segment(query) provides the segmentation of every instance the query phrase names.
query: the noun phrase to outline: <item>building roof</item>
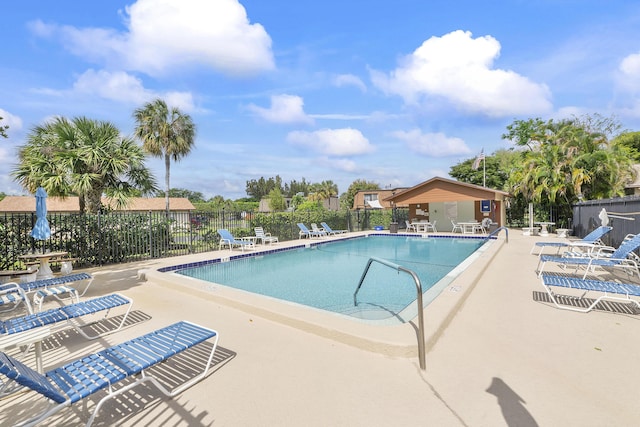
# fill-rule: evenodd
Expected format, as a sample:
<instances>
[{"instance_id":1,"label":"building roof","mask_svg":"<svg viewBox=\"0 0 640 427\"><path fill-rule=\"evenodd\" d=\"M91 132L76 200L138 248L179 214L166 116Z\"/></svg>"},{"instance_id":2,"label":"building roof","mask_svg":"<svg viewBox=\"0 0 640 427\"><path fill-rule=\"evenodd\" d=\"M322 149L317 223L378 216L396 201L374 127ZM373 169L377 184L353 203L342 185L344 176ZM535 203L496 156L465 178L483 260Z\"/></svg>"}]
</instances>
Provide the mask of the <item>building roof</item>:
<instances>
[{"instance_id":1,"label":"building roof","mask_svg":"<svg viewBox=\"0 0 640 427\"><path fill-rule=\"evenodd\" d=\"M35 212L35 196L6 196L0 203L0 212L10 212L14 213ZM129 204L121 211L164 211L166 207L165 204L165 198L140 198L132 198ZM50 212L79 212L79 198L74 196L64 198L58 197L47 197L47 210ZM184 211L195 210L193 204L186 198L170 198L170 211ZM108 206L111 204L108 198L102 198L103 205Z\"/></svg>"},{"instance_id":2,"label":"building roof","mask_svg":"<svg viewBox=\"0 0 640 427\"><path fill-rule=\"evenodd\" d=\"M449 202L465 200L499 200L510 194L503 191L457 181L440 177L434 177L415 186L384 199L384 201L389 202L408 204L436 202Z\"/></svg>"}]
</instances>

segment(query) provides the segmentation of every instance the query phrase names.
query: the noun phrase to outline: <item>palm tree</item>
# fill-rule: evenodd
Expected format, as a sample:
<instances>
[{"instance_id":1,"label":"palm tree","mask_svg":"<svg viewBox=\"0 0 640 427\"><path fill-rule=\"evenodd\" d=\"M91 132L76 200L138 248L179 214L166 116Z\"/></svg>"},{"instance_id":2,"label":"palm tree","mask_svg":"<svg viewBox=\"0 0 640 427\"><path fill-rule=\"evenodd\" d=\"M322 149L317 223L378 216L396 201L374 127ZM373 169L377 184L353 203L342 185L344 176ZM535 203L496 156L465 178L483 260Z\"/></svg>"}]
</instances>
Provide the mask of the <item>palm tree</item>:
<instances>
[{"instance_id":1,"label":"palm tree","mask_svg":"<svg viewBox=\"0 0 640 427\"><path fill-rule=\"evenodd\" d=\"M155 179L144 163L145 154L141 147L131 138L122 137L116 126L109 122L92 120L85 117L77 117L71 120L63 117L59 117L42 125L34 127L27 137L27 143L18 151L19 163L11 173L19 183L31 193L39 186L43 186L49 195L66 197L72 195L78 195L81 214L86 210L96 214L101 206L101 198L103 194L113 199L118 207L125 206L129 199L139 192L148 194L157 191Z\"/></svg>"},{"instance_id":2,"label":"palm tree","mask_svg":"<svg viewBox=\"0 0 640 427\"><path fill-rule=\"evenodd\" d=\"M135 130L135 136L142 141L144 150L156 157L164 158L165 166L165 188L166 214L169 215L170 166L171 159L177 161L189 154L194 144L195 134L195 126L190 116L181 112L177 107L169 109L166 103L161 99L157 99L134 111L134 117L137 124Z\"/></svg>"}]
</instances>

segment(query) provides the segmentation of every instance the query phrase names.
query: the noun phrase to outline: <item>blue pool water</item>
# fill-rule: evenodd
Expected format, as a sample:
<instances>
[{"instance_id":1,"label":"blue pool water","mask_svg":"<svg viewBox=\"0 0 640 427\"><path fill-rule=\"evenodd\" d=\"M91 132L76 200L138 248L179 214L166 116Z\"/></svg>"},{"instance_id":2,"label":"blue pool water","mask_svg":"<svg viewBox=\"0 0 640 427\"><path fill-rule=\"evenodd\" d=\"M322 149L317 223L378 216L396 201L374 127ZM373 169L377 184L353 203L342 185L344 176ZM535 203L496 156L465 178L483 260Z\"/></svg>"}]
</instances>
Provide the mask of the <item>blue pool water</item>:
<instances>
[{"instance_id":1,"label":"blue pool water","mask_svg":"<svg viewBox=\"0 0 640 427\"><path fill-rule=\"evenodd\" d=\"M366 319L383 319L396 316L416 300L416 286L410 275L402 273L374 262L358 294L358 307L354 306L354 292L370 257L381 258L414 271L420 279L425 293L485 243L486 239L454 238L431 238L383 235L349 239L324 243L307 248L300 248L278 252L262 256L254 256L178 270L177 273L207 281L317 308Z\"/></svg>"}]
</instances>

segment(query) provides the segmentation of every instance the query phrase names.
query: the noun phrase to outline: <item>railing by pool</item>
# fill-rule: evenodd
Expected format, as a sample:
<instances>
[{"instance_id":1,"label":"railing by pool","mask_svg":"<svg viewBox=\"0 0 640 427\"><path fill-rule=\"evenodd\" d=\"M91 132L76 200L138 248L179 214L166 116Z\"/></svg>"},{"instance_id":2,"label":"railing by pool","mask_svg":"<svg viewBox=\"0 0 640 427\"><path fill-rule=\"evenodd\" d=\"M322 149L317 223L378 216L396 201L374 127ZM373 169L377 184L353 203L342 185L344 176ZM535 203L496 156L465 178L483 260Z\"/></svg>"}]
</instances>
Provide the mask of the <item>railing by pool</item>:
<instances>
[{"instance_id":1,"label":"railing by pool","mask_svg":"<svg viewBox=\"0 0 640 427\"><path fill-rule=\"evenodd\" d=\"M420 369L425 370L426 368L424 334L424 321L422 295L422 286L419 278L416 273L411 270L399 265L377 257L371 257L368 261L354 294L354 306L357 306L357 295L362 285L372 263L376 262L388 267L392 268L400 272L404 272L412 276L416 286L417 294L418 324L418 346Z\"/></svg>"}]
</instances>

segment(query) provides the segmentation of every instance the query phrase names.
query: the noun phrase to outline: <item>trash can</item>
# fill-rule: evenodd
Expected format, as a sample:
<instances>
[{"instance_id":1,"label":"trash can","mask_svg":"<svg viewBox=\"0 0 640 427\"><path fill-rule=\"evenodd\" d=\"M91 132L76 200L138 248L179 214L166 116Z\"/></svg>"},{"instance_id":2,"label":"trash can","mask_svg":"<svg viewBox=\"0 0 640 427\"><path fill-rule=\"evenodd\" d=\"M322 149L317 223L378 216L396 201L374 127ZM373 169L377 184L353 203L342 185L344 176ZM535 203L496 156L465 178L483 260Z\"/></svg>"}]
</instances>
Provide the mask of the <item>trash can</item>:
<instances>
[{"instance_id":1,"label":"trash can","mask_svg":"<svg viewBox=\"0 0 640 427\"><path fill-rule=\"evenodd\" d=\"M389 227L390 233L397 233L398 231L398 223L396 222L391 222Z\"/></svg>"},{"instance_id":2,"label":"trash can","mask_svg":"<svg viewBox=\"0 0 640 427\"><path fill-rule=\"evenodd\" d=\"M495 222L492 222L489 227L489 233L491 233L498 229L499 228L499 224Z\"/></svg>"}]
</instances>

